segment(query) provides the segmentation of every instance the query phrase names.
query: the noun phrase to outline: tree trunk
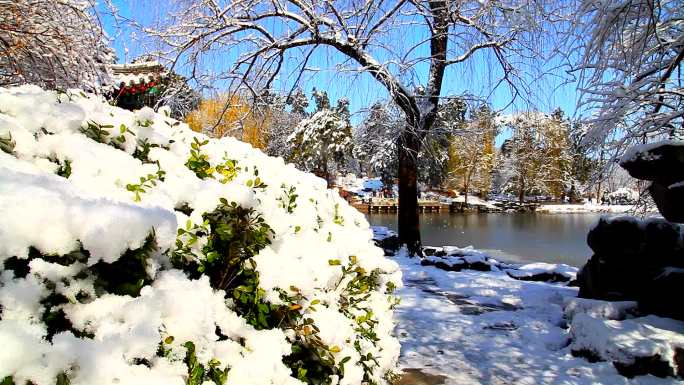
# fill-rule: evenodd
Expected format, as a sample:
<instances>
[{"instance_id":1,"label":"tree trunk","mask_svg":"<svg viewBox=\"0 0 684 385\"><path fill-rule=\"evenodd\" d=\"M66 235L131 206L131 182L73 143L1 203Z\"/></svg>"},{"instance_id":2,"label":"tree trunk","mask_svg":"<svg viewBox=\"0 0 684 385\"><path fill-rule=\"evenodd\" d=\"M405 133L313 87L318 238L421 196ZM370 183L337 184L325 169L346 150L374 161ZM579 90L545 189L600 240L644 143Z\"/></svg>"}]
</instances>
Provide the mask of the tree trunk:
<instances>
[{"instance_id":1,"label":"tree trunk","mask_svg":"<svg viewBox=\"0 0 684 385\"><path fill-rule=\"evenodd\" d=\"M417 155L420 148L420 141L413 130L406 130L399 136L398 149L398 159L399 163L398 178L399 201L398 216L398 234L401 243L406 245L411 255L422 255L421 247L417 179Z\"/></svg>"},{"instance_id":2,"label":"tree trunk","mask_svg":"<svg viewBox=\"0 0 684 385\"><path fill-rule=\"evenodd\" d=\"M521 179L519 191L519 203L522 204L524 203L525 191L525 183L524 179Z\"/></svg>"},{"instance_id":3,"label":"tree trunk","mask_svg":"<svg viewBox=\"0 0 684 385\"><path fill-rule=\"evenodd\" d=\"M464 203L463 207L465 211L467 209L468 201L469 186L470 182L469 181L469 177L465 177L467 178L464 178L464 191L465 195L464 199Z\"/></svg>"}]
</instances>

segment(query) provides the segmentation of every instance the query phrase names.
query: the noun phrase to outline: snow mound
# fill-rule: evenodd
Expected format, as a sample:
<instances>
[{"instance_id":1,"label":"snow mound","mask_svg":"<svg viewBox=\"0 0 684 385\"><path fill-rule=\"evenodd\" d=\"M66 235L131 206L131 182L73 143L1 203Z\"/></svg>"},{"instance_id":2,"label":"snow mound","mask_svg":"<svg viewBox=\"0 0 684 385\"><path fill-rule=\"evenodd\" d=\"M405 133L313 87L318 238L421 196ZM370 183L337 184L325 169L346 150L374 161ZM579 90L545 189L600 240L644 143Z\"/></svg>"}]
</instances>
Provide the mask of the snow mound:
<instances>
[{"instance_id":1,"label":"snow mound","mask_svg":"<svg viewBox=\"0 0 684 385\"><path fill-rule=\"evenodd\" d=\"M190 130L186 125L148 108L133 112L110 106L102 98L73 90L65 93L48 92L34 86L0 88L0 340L5 345L0 355L0 379L3 383L64 384L236 384L243 385L325 383L357 385L363 383L387 384L398 360L399 342L392 336L394 299L390 293L402 284L400 268L373 245L369 223L321 180L232 138L213 139Z\"/></svg>"},{"instance_id":2,"label":"snow mound","mask_svg":"<svg viewBox=\"0 0 684 385\"><path fill-rule=\"evenodd\" d=\"M651 374L661 377L680 375L684 374L682 355L684 351L684 323L669 319L650 316L624 320L623 321L599 319L584 313L577 313L572 319L570 331L570 337L572 341L570 348L574 355L586 357L593 361L612 361L618 372L631 378L636 375Z\"/></svg>"},{"instance_id":3,"label":"snow mound","mask_svg":"<svg viewBox=\"0 0 684 385\"><path fill-rule=\"evenodd\" d=\"M515 269L507 269L506 272L512 277L518 279L528 279L537 276L542 276L557 277L561 281L569 281L575 279L578 271L577 267L570 266L566 264L553 264L540 262L538 263L533 263L520 266Z\"/></svg>"},{"instance_id":4,"label":"snow mound","mask_svg":"<svg viewBox=\"0 0 684 385\"><path fill-rule=\"evenodd\" d=\"M373 239L380 241L384 240L391 237L396 237L397 233L390 229L386 227L382 226L372 226L373 235Z\"/></svg>"},{"instance_id":5,"label":"snow mound","mask_svg":"<svg viewBox=\"0 0 684 385\"><path fill-rule=\"evenodd\" d=\"M564 315L568 320L572 320L575 315L582 313L597 319L616 320L624 320L630 312L635 312L638 305L636 301L617 301L613 302L600 300L580 298L572 298L565 302Z\"/></svg>"}]
</instances>

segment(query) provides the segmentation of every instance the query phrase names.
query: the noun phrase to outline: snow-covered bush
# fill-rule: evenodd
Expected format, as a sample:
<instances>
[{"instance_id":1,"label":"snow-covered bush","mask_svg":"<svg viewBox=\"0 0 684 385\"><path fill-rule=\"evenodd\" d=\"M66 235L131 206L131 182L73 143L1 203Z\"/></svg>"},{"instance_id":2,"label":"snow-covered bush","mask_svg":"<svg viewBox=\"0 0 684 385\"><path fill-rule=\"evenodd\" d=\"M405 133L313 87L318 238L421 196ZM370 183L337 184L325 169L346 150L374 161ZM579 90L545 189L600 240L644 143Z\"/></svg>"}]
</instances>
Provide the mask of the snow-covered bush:
<instances>
[{"instance_id":1,"label":"snow-covered bush","mask_svg":"<svg viewBox=\"0 0 684 385\"><path fill-rule=\"evenodd\" d=\"M0 342L0 383L5 384L206 384L386 384L396 364L400 346L392 334L393 289L401 283L399 267L372 244L372 232L362 214L354 210L333 191L327 190L325 181L268 156L233 138L211 139L164 115L146 108L133 113L109 105L101 98L76 92L46 92L32 85L0 90Z\"/></svg>"}]
</instances>

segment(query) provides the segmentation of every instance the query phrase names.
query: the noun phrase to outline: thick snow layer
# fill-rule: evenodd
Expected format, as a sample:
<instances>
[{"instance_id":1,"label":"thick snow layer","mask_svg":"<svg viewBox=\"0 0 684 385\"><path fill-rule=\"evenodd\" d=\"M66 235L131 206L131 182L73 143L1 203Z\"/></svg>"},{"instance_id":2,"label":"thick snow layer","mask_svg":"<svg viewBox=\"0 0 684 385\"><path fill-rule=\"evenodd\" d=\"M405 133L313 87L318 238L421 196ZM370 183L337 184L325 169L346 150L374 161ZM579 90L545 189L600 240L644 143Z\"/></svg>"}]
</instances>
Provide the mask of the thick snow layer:
<instances>
[{"instance_id":1,"label":"thick snow layer","mask_svg":"<svg viewBox=\"0 0 684 385\"><path fill-rule=\"evenodd\" d=\"M507 269L506 272L510 275L516 278L525 278L545 274L557 274L565 277L569 279L575 279L578 271L578 268L564 264L553 264L540 262L538 263L534 263L523 265L515 269Z\"/></svg>"},{"instance_id":2,"label":"thick snow layer","mask_svg":"<svg viewBox=\"0 0 684 385\"><path fill-rule=\"evenodd\" d=\"M563 311L564 304L577 296L577 289L561 285L516 280L499 271L483 272L468 270L457 272L445 271L429 266L421 266L418 259L400 254L397 258L404 272L404 287L399 291L402 301L396 312L398 317L397 333L402 344L400 366L404 369L419 369L430 374L446 376L445 385L475 384L558 385L570 385L683 384L681 380L673 377L659 378L649 375L629 379L619 374L611 362L590 362L583 358L572 356L571 341ZM647 327L642 322L640 327L628 324L625 328L634 328L650 336ZM681 330L674 334L660 334L677 340L681 339ZM661 318L660 330L669 330L661 323L672 323ZM659 349L650 344L649 349Z\"/></svg>"},{"instance_id":3,"label":"thick snow layer","mask_svg":"<svg viewBox=\"0 0 684 385\"><path fill-rule=\"evenodd\" d=\"M479 206L484 206L491 209L497 209L497 206L492 203L494 202L484 200L476 196L468 195L467 198L468 205ZM460 195L455 198L449 200L455 202L461 202L461 203L465 202L466 198L464 195Z\"/></svg>"},{"instance_id":4,"label":"thick snow layer","mask_svg":"<svg viewBox=\"0 0 684 385\"><path fill-rule=\"evenodd\" d=\"M650 358L657 355L662 360L669 363L670 367L676 368L677 366L674 360L676 348L684 348L684 323L678 321L651 316L629 319L623 321L599 319L583 313L578 313L573 317L570 330L572 342L570 347L573 351L582 352L587 352L606 361L630 364L640 357Z\"/></svg>"},{"instance_id":5,"label":"thick snow layer","mask_svg":"<svg viewBox=\"0 0 684 385\"><path fill-rule=\"evenodd\" d=\"M170 249L175 241L176 229L176 218L173 212L156 207L144 207L103 197L96 199L83 194L64 178L45 173L35 174L19 172L1 166L8 164L0 163L0 214L0 262L11 256L26 257L29 246L33 246L45 254L63 255L78 248L79 242L91 255L89 265L101 260L112 262L128 249L140 248L149 234L154 229L158 244L163 249ZM10 155L1 153L0 161Z\"/></svg>"},{"instance_id":6,"label":"thick snow layer","mask_svg":"<svg viewBox=\"0 0 684 385\"><path fill-rule=\"evenodd\" d=\"M577 298L573 298L566 301L564 312L565 318L571 321L576 314L584 313L596 319L617 320L624 320L630 312L634 312L637 307L637 302L633 301L620 301L612 302L600 300Z\"/></svg>"},{"instance_id":7,"label":"thick snow layer","mask_svg":"<svg viewBox=\"0 0 684 385\"><path fill-rule=\"evenodd\" d=\"M655 148L665 145L684 146L684 140L662 140L664 141L659 141L630 147L625 153L620 160L620 164L636 161L637 159L648 160L653 160L657 155L650 154L649 152Z\"/></svg>"},{"instance_id":8,"label":"thick snow layer","mask_svg":"<svg viewBox=\"0 0 684 385\"><path fill-rule=\"evenodd\" d=\"M382 250L373 245L372 232L364 216L351 207L320 178L299 171L279 158L272 158L233 138L211 139L164 115L145 108L134 113L111 106L101 98L76 91L65 93L47 92L33 86L0 89L0 137L12 140L11 154L0 150L0 262L6 265L0 272L0 341L4 344L0 357L0 380L11 375L15 383L54 384L58 376L66 375L72 384L184 384L188 382L187 341L194 344L199 365L228 370L228 383L243 385L283 384L293 385L302 383L284 362L294 343L316 335L340 371L328 380L343 385L357 385L367 381L385 385L387 375L396 365L400 345L392 335L394 299L386 293L402 285L398 263L385 258ZM282 305L282 294L296 299L289 311L298 312L301 321L314 323L292 329L255 330L223 291L213 289L207 276L192 279L172 267L169 258L177 249L177 237L203 259L202 248L208 241L206 232L198 231L193 242L176 231L204 224L202 215L215 210L222 199L256 211L271 228L270 243L252 258L265 299L275 305ZM154 251L144 257L144 269L149 279L136 296L109 294L89 271L120 261L123 255L146 245L152 236ZM195 139L202 143L201 152L212 167L207 172L214 176L201 179L186 166ZM71 326L54 333L46 322L47 312L61 312ZM361 286L359 295L351 291L353 277L371 276L373 286ZM235 174L225 178L215 167L229 160L236 162ZM27 274L13 273L8 266L20 266L27 259ZM372 328L373 338L361 334L361 324ZM290 190L296 193L295 205L288 205ZM55 296L64 296L65 303L52 304Z\"/></svg>"},{"instance_id":9,"label":"thick snow layer","mask_svg":"<svg viewBox=\"0 0 684 385\"><path fill-rule=\"evenodd\" d=\"M390 229L386 227L382 226L372 226L373 235L373 239L380 241L391 237L397 236L397 233Z\"/></svg>"}]
</instances>

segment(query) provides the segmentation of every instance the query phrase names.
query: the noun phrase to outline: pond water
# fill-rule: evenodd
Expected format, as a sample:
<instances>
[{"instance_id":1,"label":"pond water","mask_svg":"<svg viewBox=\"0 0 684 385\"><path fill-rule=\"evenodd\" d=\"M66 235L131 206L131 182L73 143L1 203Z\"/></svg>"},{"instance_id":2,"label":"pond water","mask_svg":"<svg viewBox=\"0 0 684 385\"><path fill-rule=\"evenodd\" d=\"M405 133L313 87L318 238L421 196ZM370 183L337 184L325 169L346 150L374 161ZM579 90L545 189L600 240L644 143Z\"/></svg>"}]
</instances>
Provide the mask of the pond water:
<instances>
[{"instance_id":1,"label":"pond water","mask_svg":"<svg viewBox=\"0 0 684 385\"><path fill-rule=\"evenodd\" d=\"M486 250L497 259L512 262L538 262L561 263L581 267L592 254L586 243L586 237L589 230L599 218L601 214L545 214L523 213L459 214L439 213L439 214L421 214L421 237L424 245L435 246L451 245L461 247L472 246L479 249ZM396 214L371 214L366 217L372 225L386 226L396 231Z\"/></svg>"}]
</instances>

